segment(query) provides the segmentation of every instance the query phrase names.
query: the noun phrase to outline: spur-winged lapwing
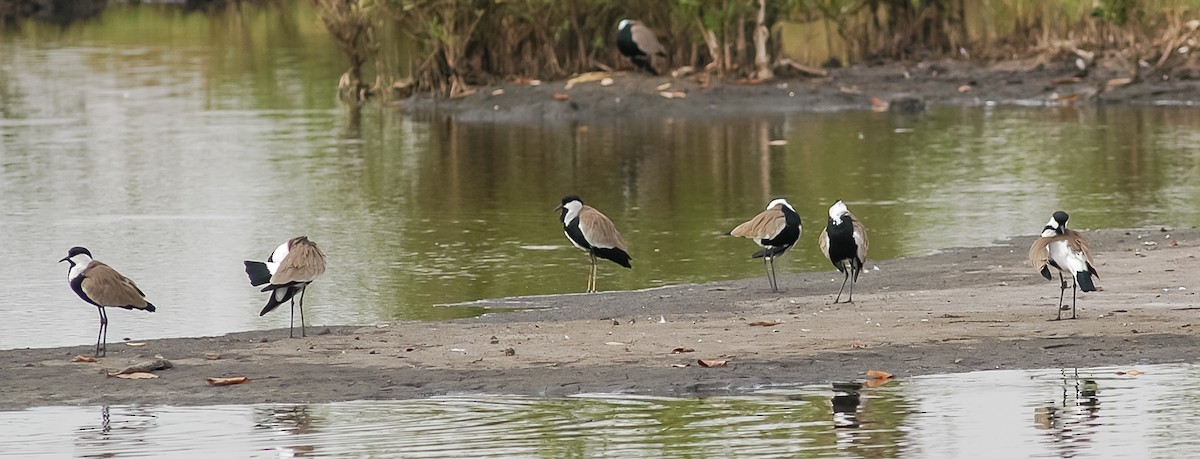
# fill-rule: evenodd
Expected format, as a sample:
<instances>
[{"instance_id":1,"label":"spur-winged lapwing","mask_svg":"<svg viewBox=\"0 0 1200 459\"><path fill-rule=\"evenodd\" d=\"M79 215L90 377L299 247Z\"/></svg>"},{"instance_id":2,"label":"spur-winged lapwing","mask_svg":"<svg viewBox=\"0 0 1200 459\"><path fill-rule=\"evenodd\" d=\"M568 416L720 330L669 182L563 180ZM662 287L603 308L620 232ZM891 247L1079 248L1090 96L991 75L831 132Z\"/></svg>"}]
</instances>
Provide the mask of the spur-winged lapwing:
<instances>
[{"instance_id":1,"label":"spur-winged lapwing","mask_svg":"<svg viewBox=\"0 0 1200 459\"><path fill-rule=\"evenodd\" d=\"M1085 238L1079 233L1066 227L1069 216L1066 212L1056 211L1045 225L1040 237L1032 244L1029 254L1030 265L1049 281L1053 279L1049 267L1058 269L1060 280L1060 300L1057 308L1058 312L1057 320L1061 320L1062 304L1067 286L1063 273L1069 273L1072 278L1072 319L1076 318L1075 304L1076 300L1076 290L1081 290L1085 292L1096 291L1092 277L1099 277L1094 267L1094 260Z\"/></svg>"},{"instance_id":2,"label":"spur-winged lapwing","mask_svg":"<svg viewBox=\"0 0 1200 459\"><path fill-rule=\"evenodd\" d=\"M627 251L627 244L615 227L611 220L594 208L584 205L578 196L571 195L563 198L560 206L554 210L561 211L561 215L564 232L573 245L589 254L591 265L588 281L587 293L596 292L597 257L607 259L627 268L631 268L631 258Z\"/></svg>"},{"instance_id":3,"label":"spur-winged lapwing","mask_svg":"<svg viewBox=\"0 0 1200 459\"><path fill-rule=\"evenodd\" d=\"M635 20L623 19L618 24L617 44L619 51L638 67L653 75L658 75L651 62L653 56L665 56L665 50L658 40L654 32L639 21Z\"/></svg>"},{"instance_id":4,"label":"spur-winged lapwing","mask_svg":"<svg viewBox=\"0 0 1200 459\"><path fill-rule=\"evenodd\" d=\"M316 244L304 236L299 236L280 245L265 262L252 261L248 260L244 262L246 271L252 286L267 284L261 291L271 293L267 303L261 311L260 316L267 314L284 302L291 301L292 313L289 328L289 337L294 337L293 333L296 305L295 295L300 294L301 336L305 337L303 299L307 286L325 271L326 257Z\"/></svg>"},{"instance_id":5,"label":"spur-winged lapwing","mask_svg":"<svg viewBox=\"0 0 1200 459\"><path fill-rule=\"evenodd\" d=\"M777 292L778 288L775 270L773 263L774 259L782 255L796 243L802 232L801 219L799 215L785 199L781 198L772 201L768 204L766 209L747 222L740 224L727 234L734 236L749 238L761 246L762 250L754 253L751 258L763 258L768 280L772 291Z\"/></svg>"},{"instance_id":6,"label":"spur-winged lapwing","mask_svg":"<svg viewBox=\"0 0 1200 459\"><path fill-rule=\"evenodd\" d=\"M857 280L867 256L869 243L866 231L862 223L851 214L843 201L839 200L829 208L829 219L825 228L820 235L819 240L820 250L845 277L834 304L839 303L841 293L845 289L847 281L850 281L849 297L847 303L853 303L853 285Z\"/></svg>"},{"instance_id":7,"label":"spur-winged lapwing","mask_svg":"<svg viewBox=\"0 0 1200 459\"><path fill-rule=\"evenodd\" d=\"M86 248L77 246L70 249L67 256L59 260L69 262L68 281L73 291L82 299L98 308L100 319L100 324L94 356L99 357L106 355L106 334L108 321L105 307L118 307L126 309L138 309L155 313L156 307L145 299L145 295L134 282L104 263L92 259L90 251Z\"/></svg>"}]
</instances>

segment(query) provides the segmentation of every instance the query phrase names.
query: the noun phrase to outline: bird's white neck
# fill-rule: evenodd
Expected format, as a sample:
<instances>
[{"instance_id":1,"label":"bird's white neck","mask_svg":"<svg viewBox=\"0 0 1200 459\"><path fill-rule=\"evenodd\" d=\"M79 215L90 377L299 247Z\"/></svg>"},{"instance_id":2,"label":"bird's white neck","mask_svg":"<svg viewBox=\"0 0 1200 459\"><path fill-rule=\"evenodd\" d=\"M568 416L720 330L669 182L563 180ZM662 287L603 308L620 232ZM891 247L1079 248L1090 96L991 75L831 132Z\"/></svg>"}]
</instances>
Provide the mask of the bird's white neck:
<instances>
[{"instance_id":1,"label":"bird's white neck","mask_svg":"<svg viewBox=\"0 0 1200 459\"><path fill-rule=\"evenodd\" d=\"M68 259L68 261L71 265L68 274L68 281L70 281L82 274L83 270L85 270L92 261L92 258L85 254L81 253L73 256Z\"/></svg>"}]
</instances>

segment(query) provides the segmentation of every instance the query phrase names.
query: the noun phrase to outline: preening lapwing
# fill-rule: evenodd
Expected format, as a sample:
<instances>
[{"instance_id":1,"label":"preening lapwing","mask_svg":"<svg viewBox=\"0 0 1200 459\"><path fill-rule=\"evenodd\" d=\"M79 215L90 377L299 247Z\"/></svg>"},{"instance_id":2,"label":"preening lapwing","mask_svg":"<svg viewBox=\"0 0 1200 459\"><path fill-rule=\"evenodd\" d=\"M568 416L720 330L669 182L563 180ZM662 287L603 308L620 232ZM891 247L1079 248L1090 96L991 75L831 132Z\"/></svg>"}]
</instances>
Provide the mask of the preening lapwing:
<instances>
[{"instance_id":1,"label":"preening lapwing","mask_svg":"<svg viewBox=\"0 0 1200 459\"><path fill-rule=\"evenodd\" d=\"M780 198L772 201L768 204L766 209L747 222L740 224L728 233L732 236L750 238L763 248L752 255L752 258L763 258L768 280L772 291L777 293L778 287L773 262L775 258L782 255L796 243L802 232L801 219L799 215L785 199Z\"/></svg>"},{"instance_id":2,"label":"preening lapwing","mask_svg":"<svg viewBox=\"0 0 1200 459\"><path fill-rule=\"evenodd\" d=\"M607 259L627 268L631 268L631 258L627 251L627 244L615 227L611 220L594 208L584 205L578 196L571 195L563 198L560 206L554 210L560 211L564 232L574 246L588 253L591 263L588 281L587 293L596 292L597 257Z\"/></svg>"},{"instance_id":3,"label":"preening lapwing","mask_svg":"<svg viewBox=\"0 0 1200 459\"><path fill-rule=\"evenodd\" d=\"M73 291L82 299L98 308L100 320L100 324L94 356L99 357L106 355L106 334L108 321L105 307L117 307L127 309L137 309L155 313L156 307L145 299L145 295L134 282L104 263L92 259L90 251L86 248L77 246L70 249L67 256L59 260L69 262L68 281Z\"/></svg>"},{"instance_id":4,"label":"preening lapwing","mask_svg":"<svg viewBox=\"0 0 1200 459\"><path fill-rule=\"evenodd\" d=\"M304 236L299 236L280 245L265 262L252 261L248 260L244 262L246 271L252 286L267 284L261 291L271 293L267 303L261 311L260 316L267 314L284 302L291 301L292 314L289 329L289 337L293 337L296 302L295 295L299 294L301 325L301 336L305 337L303 299L306 287L325 271L326 257L316 244Z\"/></svg>"},{"instance_id":5,"label":"preening lapwing","mask_svg":"<svg viewBox=\"0 0 1200 459\"><path fill-rule=\"evenodd\" d=\"M1058 312L1056 320L1061 320L1062 304L1067 286L1063 273L1068 273L1072 278L1072 319L1076 318L1075 304L1076 290L1081 290L1085 292L1096 291L1092 278L1094 276L1098 278L1091 252L1084 237L1079 233L1066 227L1069 216L1066 212L1058 211L1053 213L1051 218L1044 227L1040 237L1032 244L1029 254L1030 265L1049 281L1053 279L1049 267L1058 269L1060 280L1060 300L1057 308Z\"/></svg>"},{"instance_id":6,"label":"preening lapwing","mask_svg":"<svg viewBox=\"0 0 1200 459\"><path fill-rule=\"evenodd\" d=\"M619 51L638 67L654 75L658 75L651 62L653 56L665 56L665 50L658 40L654 32L639 21L635 20L623 19L618 24L617 44Z\"/></svg>"},{"instance_id":7,"label":"preening lapwing","mask_svg":"<svg viewBox=\"0 0 1200 459\"><path fill-rule=\"evenodd\" d=\"M843 201L839 200L829 208L829 219L819 238L819 246L821 251L845 277L834 304L839 303L841 293L845 289L847 281L850 281L850 289L847 303L853 303L853 285L856 281L867 257L869 242L864 226L849 211Z\"/></svg>"}]
</instances>

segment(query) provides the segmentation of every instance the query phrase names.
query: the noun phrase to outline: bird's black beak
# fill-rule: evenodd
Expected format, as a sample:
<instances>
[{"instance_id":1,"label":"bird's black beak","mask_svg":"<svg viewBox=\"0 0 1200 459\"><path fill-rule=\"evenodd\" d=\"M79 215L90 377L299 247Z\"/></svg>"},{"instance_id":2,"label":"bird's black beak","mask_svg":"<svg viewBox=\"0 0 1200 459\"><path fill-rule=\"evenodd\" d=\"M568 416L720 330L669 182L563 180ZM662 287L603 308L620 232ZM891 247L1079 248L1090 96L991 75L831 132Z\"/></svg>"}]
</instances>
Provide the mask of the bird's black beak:
<instances>
[{"instance_id":1,"label":"bird's black beak","mask_svg":"<svg viewBox=\"0 0 1200 459\"><path fill-rule=\"evenodd\" d=\"M68 256L63 258L58 261L60 263L64 261L68 261L70 257Z\"/></svg>"},{"instance_id":2,"label":"bird's black beak","mask_svg":"<svg viewBox=\"0 0 1200 459\"><path fill-rule=\"evenodd\" d=\"M556 207L553 211L556 212L560 212L563 208L563 207L560 203L560 205Z\"/></svg>"}]
</instances>

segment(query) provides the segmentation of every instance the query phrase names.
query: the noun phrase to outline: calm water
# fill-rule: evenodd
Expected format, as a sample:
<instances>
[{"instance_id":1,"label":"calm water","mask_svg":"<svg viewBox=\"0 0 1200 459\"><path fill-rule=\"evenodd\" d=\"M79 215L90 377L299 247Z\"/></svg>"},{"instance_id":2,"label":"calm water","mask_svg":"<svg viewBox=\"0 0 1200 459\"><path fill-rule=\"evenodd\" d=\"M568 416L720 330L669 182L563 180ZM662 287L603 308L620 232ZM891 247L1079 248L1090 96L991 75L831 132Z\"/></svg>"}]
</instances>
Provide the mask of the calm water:
<instances>
[{"instance_id":1,"label":"calm water","mask_svg":"<svg viewBox=\"0 0 1200 459\"><path fill-rule=\"evenodd\" d=\"M1199 225L1200 110L1176 108L941 108L915 118L862 112L723 119L610 120L584 124L466 124L443 119L416 120L373 105L356 117L334 99L333 86L346 64L304 1L265 11L253 6L208 16L159 6L115 5L98 20L65 28L31 24L0 34L0 235L4 237L0 314L21 319L0 321L0 348L89 344L94 338L97 312L78 300L65 283L66 266L54 263L79 244L137 281L160 312L114 311L110 339L205 335L286 326L287 314L257 315L265 299L244 280L241 259L265 257L288 237L306 233L329 253L329 270L306 296L310 324L358 324L401 319L439 319L479 314L479 309L433 305L500 296L582 291L587 258L567 245L552 209L564 194L576 193L611 217L630 242L635 270L601 267L600 289L623 289L761 275L751 242L721 235L760 210L772 196L786 196L796 205L807 225L800 248L784 260L784 271L829 270L815 246L828 204L843 198L869 228L876 260L924 254L948 246L978 245L1038 230L1054 209L1069 209L1075 228Z\"/></svg>"},{"instance_id":2,"label":"calm water","mask_svg":"<svg viewBox=\"0 0 1200 459\"><path fill-rule=\"evenodd\" d=\"M1200 411L1196 408L1200 369L1192 365L1140 366L1143 375L1119 376L1120 367L1076 370L996 371L915 378L857 392L833 391L828 386L765 390L750 396L677 399L596 394L559 400L504 396L465 396L403 401L380 401L325 404L194 407L128 406L90 407L51 407L0 413L0 450L12 456L159 457L183 454L211 457L385 456L390 457L867 457L961 458L966 457L1176 457L1192 455L1200 443Z\"/></svg>"}]
</instances>

